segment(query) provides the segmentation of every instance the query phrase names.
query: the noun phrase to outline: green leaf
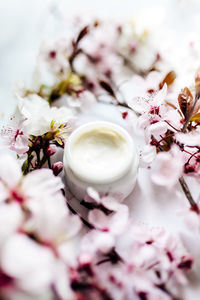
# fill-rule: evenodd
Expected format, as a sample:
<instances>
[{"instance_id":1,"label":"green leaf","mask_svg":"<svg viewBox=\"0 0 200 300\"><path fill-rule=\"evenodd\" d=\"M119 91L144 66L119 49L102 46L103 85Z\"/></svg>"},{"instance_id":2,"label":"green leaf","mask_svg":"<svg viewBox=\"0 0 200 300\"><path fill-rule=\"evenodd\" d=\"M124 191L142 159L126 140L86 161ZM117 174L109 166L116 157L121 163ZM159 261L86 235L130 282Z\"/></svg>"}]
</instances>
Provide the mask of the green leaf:
<instances>
[{"instance_id":1,"label":"green leaf","mask_svg":"<svg viewBox=\"0 0 200 300\"><path fill-rule=\"evenodd\" d=\"M22 170L24 176L25 175L28 173L29 164L28 160L25 160L22 166Z\"/></svg>"},{"instance_id":2,"label":"green leaf","mask_svg":"<svg viewBox=\"0 0 200 300\"><path fill-rule=\"evenodd\" d=\"M197 113L190 118L190 121L193 121L197 123L200 121L200 112L198 113Z\"/></svg>"}]
</instances>

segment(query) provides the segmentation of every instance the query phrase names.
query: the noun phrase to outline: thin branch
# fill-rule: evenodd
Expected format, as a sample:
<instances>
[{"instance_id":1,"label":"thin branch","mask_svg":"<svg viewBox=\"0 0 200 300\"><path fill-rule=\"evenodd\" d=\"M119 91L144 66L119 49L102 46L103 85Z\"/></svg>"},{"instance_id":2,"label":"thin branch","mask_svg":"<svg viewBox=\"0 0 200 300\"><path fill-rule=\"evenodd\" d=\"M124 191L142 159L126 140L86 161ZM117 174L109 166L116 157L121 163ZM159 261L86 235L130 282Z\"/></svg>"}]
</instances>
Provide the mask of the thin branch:
<instances>
[{"instance_id":1,"label":"thin branch","mask_svg":"<svg viewBox=\"0 0 200 300\"><path fill-rule=\"evenodd\" d=\"M176 131L179 132L179 130L172 125L166 120L164 120L166 123Z\"/></svg>"},{"instance_id":2,"label":"thin branch","mask_svg":"<svg viewBox=\"0 0 200 300\"><path fill-rule=\"evenodd\" d=\"M183 177L182 175L179 179L179 182L185 195L189 202L191 206L192 207L196 207L196 204L192 196L188 186L184 178Z\"/></svg>"},{"instance_id":3,"label":"thin branch","mask_svg":"<svg viewBox=\"0 0 200 300\"><path fill-rule=\"evenodd\" d=\"M123 60L125 66L131 71L136 74L142 76L140 77L145 77L148 73L148 69L146 72L141 70L138 70L127 57L120 53L117 53Z\"/></svg>"},{"instance_id":4,"label":"thin branch","mask_svg":"<svg viewBox=\"0 0 200 300\"><path fill-rule=\"evenodd\" d=\"M69 203L68 201L67 204L67 205L69 209L74 215L78 215L83 223L85 225L90 229L94 229L94 226L91 224L81 216L78 212L73 209L73 208Z\"/></svg>"},{"instance_id":5,"label":"thin branch","mask_svg":"<svg viewBox=\"0 0 200 300\"><path fill-rule=\"evenodd\" d=\"M107 102L102 100L98 100L99 104L100 103L111 105L110 104L117 106L123 107L127 109L129 108L130 110L130 107L125 103L121 103L117 101L115 103Z\"/></svg>"},{"instance_id":6,"label":"thin branch","mask_svg":"<svg viewBox=\"0 0 200 300\"><path fill-rule=\"evenodd\" d=\"M193 197L185 180L182 175L179 179L179 182L185 195L189 202L192 209L193 208L196 212L198 208L197 209L197 205L193 198ZM162 147L159 147L160 151L164 151Z\"/></svg>"}]
</instances>

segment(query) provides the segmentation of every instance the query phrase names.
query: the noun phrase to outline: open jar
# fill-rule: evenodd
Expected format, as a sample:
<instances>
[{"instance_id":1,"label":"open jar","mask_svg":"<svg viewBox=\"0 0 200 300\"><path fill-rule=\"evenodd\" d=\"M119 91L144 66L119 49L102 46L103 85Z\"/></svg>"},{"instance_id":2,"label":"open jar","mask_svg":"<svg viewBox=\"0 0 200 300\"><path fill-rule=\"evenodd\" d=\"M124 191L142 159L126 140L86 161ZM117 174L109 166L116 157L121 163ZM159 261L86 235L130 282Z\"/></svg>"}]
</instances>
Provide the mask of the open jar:
<instances>
[{"instance_id":1,"label":"open jar","mask_svg":"<svg viewBox=\"0 0 200 300\"><path fill-rule=\"evenodd\" d=\"M72 132L66 144L64 152L64 163L66 182L68 187L73 195L80 200L84 199L89 186L97 190L101 195L110 194L114 195L120 202L130 194L134 187L136 180L138 168L138 155L136 147L132 138L127 131L120 126L110 122L100 121L96 121L82 125Z\"/></svg>"}]
</instances>

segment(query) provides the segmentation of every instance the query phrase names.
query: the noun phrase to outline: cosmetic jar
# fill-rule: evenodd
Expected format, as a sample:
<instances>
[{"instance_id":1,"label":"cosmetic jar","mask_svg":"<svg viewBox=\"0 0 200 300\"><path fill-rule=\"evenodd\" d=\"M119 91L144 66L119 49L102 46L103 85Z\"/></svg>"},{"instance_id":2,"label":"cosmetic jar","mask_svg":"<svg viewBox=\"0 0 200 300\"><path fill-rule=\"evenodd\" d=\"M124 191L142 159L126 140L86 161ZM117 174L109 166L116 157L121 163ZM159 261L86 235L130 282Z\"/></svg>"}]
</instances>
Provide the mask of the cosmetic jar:
<instances>
[{"instance_id":1,"label":"cosmetic jar","mask_svg":"<svg viewBox=\"0 0 200 300\"><path fill-rule=\"evenodd\" d=\"M84 199L88 187L92 187L99 192L100 195L105 195L110 194L117 198L120 202L130 194L134 187L136 180L138 168L138 154L133 139L125 129L114 123L102 121L94 121L82 125L73 131L66 142L66 145L64 151L64 164L66 183L70 191L76 198L80 200Z\"/></svg>"}]
</instances>

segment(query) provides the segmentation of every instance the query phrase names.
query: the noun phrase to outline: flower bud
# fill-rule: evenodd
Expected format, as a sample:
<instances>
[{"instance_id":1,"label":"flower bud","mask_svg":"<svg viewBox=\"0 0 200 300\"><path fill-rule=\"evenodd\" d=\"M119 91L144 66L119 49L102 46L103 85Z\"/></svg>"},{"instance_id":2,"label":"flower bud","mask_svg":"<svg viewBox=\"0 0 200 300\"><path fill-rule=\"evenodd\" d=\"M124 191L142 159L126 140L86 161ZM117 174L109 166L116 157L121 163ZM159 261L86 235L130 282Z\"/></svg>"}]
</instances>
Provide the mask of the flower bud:
<instances>
[{"instance_id":1,"label":"flower bud","mask_svg":"<svg viewBox=\"0 0 200 300\"><path fill-rule=\"evenodd\" d=\"M52 169L55 176L57 176L63 169L63 163L59 161L57 162L52 165Z\"/></svg>"},{"instance_id":2,"label":"flower bud","mask_svg":"<svg viewBox=\"0 0 200 300\"><path fill-rule=\"evenodd\" d=\"M89 265L92 261L92 256L88 253L82 253L79 257L79 263L81 266L85 266Z\"/></svg>"},{"instance_id":3,"label":"flower bud","mask_svg":"<svg viewBox=\"0 0 200 300\"><path fill-rule=\"evenodd\" d=\"M46 150L46 154L47 156L51 156L55 154L57 150L57 149L56 145L49 145Z\"/></svg>"}]
</instances>

